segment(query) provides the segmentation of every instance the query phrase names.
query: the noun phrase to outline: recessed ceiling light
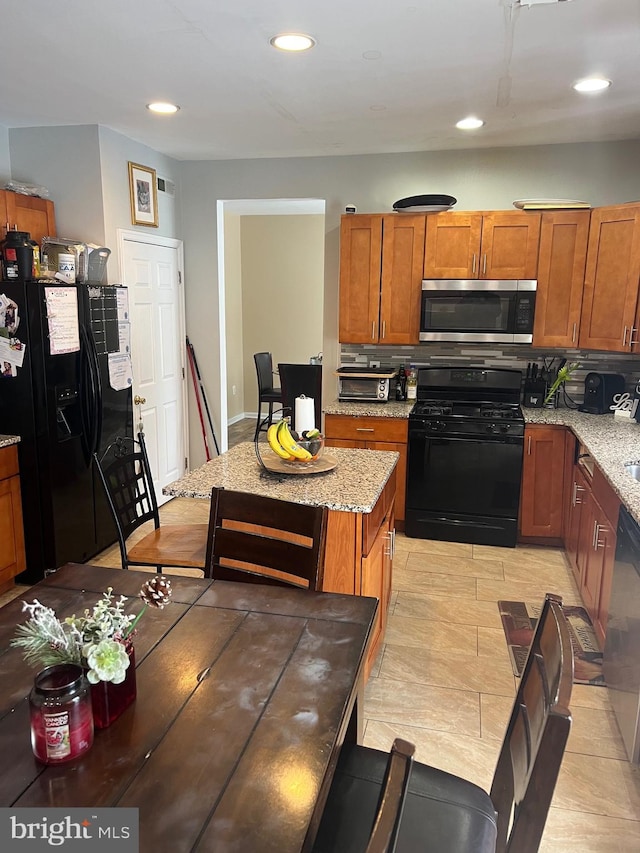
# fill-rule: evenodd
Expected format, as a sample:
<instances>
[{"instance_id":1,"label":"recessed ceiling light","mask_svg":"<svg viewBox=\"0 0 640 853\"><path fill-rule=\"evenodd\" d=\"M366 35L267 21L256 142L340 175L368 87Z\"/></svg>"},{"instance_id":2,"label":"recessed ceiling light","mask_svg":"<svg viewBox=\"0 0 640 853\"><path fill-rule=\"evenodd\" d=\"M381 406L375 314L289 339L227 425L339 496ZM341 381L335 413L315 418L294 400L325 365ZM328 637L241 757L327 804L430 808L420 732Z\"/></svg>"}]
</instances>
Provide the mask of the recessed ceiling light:
<instances>
[{"instance_id":1,"label":"recessed ceiling light","mask_svg":"<svg viewBox=\"0 0 640 853\"><path fill-rule=\"evenodd\" d=\"M580 93L591 93L603 91L613 84L611 80L601 77L588 77L577 81L573 84L573 88Z\"/></svg>"},{"instance_id":2,"label":"recessed ceiling light","mask_svg":"<svg viewBox=\"0 0 640 853\"><path fill-rule=\"evenodd\" d=\"M456 127L459 129L470 130L477 129L483 126L485 122L478 118L471 116L461 120L456 123Z\"/></svg>"},{"instance_id":3,"label":"recessed ceiling light","mask_svg":"<svg viewBox=\"0 0 640 853\"><path fill-rule=\"evenodd\" d=\"M302 51L307 50L315 46L316 42L311 36L305 34L293 33L285 33L274 36L270 40L270 44L275 48L286 51Z\"/></svg>"},{"instance_id":4,"label":"recessed ceiling light","mask_svg":"<svg viewBox=\"0 0 640 853\"><path fill-rule=\"evenodd\" d=\"M155 102L147 105L147 109L151 111L156 113L167 114L171 114L175 113L179 110L179 106L166 102Z\"/></svg>"}]
</instances>

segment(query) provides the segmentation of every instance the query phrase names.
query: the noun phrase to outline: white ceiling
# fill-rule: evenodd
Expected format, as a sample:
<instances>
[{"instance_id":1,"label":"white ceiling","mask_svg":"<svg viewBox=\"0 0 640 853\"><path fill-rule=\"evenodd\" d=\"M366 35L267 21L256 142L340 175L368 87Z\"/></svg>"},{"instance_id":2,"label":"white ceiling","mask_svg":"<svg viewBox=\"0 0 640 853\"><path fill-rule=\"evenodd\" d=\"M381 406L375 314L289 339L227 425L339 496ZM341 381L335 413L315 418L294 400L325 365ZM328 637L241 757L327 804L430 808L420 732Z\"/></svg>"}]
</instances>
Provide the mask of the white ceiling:
<instances>
[{"instance_id":1,"label":"white ceiling","mask_svg":"<svg viewBox=\"0 0 640 853\"><path fill-rule=\"evenodd\" d=\"M640 0L575 0L520 7L517 0L209 0L23 0L2 5L0 60L0 124L10 127L85 124L101 124L177 159L194 160L360 154L640 138ZM270 47L268 38L281 31L308 32L318 40L315 49L302 54L285 54ZM614 85L603 94L581 97L570 88L574 80L596 72L611 78ZM155 100L171 100L182 107L175 117L151 115L144 105ZM487 121L483 129L464 133L453 128L456 120L475 112Z\"/></svg>"}]
</instances>

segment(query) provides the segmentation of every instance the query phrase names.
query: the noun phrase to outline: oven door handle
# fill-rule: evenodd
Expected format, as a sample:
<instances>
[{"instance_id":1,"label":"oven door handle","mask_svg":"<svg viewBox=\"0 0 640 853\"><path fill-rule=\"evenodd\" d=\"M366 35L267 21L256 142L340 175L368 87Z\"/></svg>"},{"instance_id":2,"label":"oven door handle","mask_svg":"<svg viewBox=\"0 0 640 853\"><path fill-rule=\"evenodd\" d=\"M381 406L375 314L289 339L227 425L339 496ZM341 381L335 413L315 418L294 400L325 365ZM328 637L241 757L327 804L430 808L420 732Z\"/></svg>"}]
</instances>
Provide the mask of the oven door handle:
<instances>
[{"instance_id":1,"label":"oven door handle","mask_svg":"<svg viewBox=\"0 0 640 853\"><path fill-rule=\"evenodd\" d=\"M453 442L497 443L510 444L524 444L524 436L519 436L503 434L493 434L489 433L480 435L452 433L409 427L409 442L413 439L441 439Z\"/></svg>"}]
</instances>

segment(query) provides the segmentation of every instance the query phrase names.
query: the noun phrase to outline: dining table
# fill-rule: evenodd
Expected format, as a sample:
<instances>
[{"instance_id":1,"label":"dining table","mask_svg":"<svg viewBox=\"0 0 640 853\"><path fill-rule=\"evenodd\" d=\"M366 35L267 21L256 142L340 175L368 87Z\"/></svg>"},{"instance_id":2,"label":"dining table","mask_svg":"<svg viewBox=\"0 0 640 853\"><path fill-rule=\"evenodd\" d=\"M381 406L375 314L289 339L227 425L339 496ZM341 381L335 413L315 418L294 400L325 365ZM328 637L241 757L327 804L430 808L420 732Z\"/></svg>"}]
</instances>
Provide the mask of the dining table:
<instances>
[{"instance_id":1,"label":"dining table","mask_svg":"<svg viewBox=\"0 0 640 853\"><path fill-rule=\"evenodd\" d=\"M28 697L36 671L25 662L21 649L11 645L17 626L27 620L22 604L36 599L62 618L91 608L108 588L126 597L126 611L137 614L142 606L138 594L149 573L68 563L0 609L0 806L17 808L138 808L140 851L204 851L249 853L311 850L343 741L362 742L364 666L378 604L373 598L171 575L172 598L165 608L146 608L134 635L137 699L108 728L96 730L92 748L73 761L47 766L36 760L31 749Z\"/></svg>"}]
</instances>

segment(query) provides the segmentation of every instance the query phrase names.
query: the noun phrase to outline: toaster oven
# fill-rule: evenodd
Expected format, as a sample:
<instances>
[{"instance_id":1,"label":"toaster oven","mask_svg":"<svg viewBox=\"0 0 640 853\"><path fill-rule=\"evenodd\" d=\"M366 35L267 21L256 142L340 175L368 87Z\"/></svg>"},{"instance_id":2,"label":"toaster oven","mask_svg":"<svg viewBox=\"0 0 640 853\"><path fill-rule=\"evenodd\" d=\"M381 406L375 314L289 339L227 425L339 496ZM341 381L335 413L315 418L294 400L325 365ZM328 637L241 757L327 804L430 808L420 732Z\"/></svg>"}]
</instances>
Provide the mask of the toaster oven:
<instances>
[{"instance_id":1,"label":"toaster oven","mask_svg":"<svg viewBox=\"0 0 640 853\"><path fill-rule=\"evenodd\" d=\"M390 395L390 387L391 379L396 375L396 371L386 368L365 368L361 366L340 367L336 372L338 379L338 400L348 402L388 402Z\"/></svg>"}]
</instances>

